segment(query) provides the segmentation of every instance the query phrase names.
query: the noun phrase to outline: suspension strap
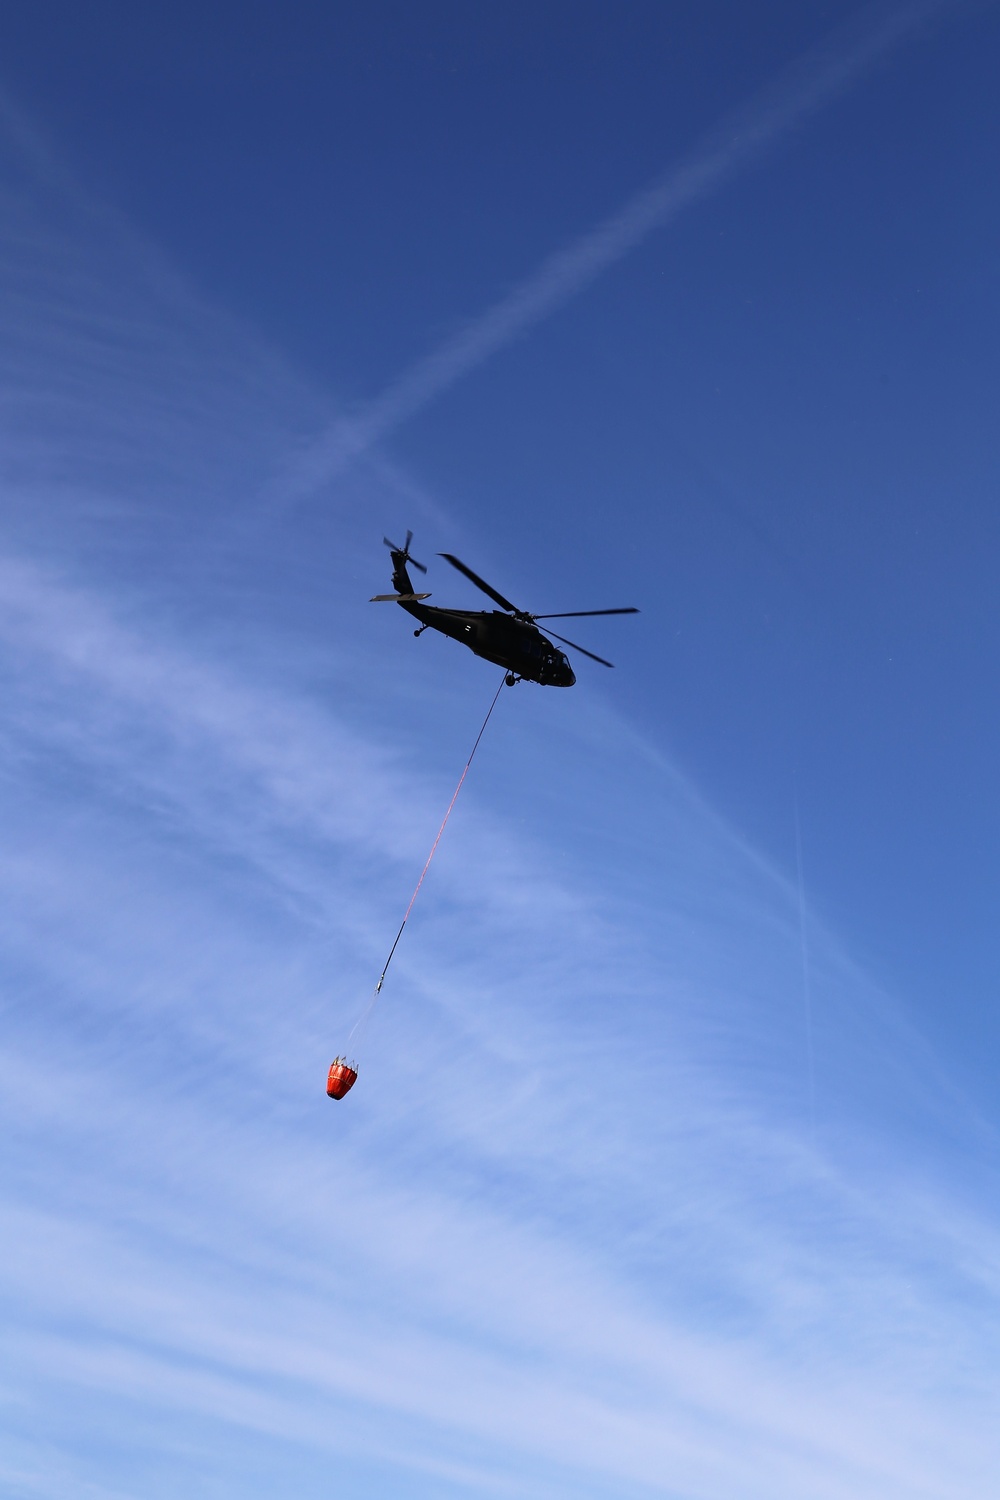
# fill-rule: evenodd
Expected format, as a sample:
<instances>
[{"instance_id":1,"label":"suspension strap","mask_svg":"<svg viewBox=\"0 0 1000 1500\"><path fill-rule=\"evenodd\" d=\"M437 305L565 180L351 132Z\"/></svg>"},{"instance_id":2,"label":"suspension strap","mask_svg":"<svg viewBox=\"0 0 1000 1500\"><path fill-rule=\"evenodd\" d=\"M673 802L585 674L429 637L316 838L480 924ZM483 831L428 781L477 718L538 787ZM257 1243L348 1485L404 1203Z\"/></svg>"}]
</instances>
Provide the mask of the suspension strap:
<instances>
[{"instance_id":1,"label":"suspension strap","mask_svg":"<svg viewBox=\"0 0 1000 1500\"><path fill-rule=\"evenodd\" d=\"M376 997L380 991L387 971L415 902L472 763L481 740L506 680L502 679L479 731L418 880L374 991Z\"/></svg>"}]
</instances>

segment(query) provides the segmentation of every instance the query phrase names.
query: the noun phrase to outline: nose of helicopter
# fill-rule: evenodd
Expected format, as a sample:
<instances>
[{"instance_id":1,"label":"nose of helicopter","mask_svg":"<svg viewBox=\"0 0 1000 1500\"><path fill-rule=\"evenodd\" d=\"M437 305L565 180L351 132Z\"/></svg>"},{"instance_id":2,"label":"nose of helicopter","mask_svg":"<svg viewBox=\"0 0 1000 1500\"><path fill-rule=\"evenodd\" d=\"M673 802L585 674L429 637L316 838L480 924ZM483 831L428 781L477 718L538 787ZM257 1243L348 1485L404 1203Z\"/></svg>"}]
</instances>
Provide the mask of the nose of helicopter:
<instances>
[{"instance_id":1,"label":"nose of helicopter","mask_svg":"<svg viewBox=\"0 0 1000 1500\"><path fill-rule=\"evenodd\" d=\"M555 655L551 665L551 674L549 681L552 686L571 687L576 683L576 677L568 660L564 654L560 652Z\"/></svg>"}]
</instances>

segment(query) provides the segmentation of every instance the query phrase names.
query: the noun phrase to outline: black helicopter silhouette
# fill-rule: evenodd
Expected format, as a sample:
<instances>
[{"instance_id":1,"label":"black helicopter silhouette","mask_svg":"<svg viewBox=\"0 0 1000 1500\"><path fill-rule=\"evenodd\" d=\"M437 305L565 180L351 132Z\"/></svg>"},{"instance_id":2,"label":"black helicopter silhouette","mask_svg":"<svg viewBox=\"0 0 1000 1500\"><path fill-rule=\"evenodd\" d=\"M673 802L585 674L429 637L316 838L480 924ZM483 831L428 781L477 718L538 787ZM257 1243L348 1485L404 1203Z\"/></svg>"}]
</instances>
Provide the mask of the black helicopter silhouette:
<instances>
[{"instance_id":1,"label":"black helicopter silhouette","mask_svg":"<svg viewBox=\"0 0 1000 1500\"><path fill-rule=\"evenodd\" d=\"M411 557L409 549L413 533L408 531L403 549L383 537L384 543L392 552L394 593L374 596L371 602L395 602L421 623L413 635L417 636L430 627L468 646L477 655L507 669L508 686L524 679L544 685L571 687L577 680L566 656L537 628L535 621L543 619L638 613L635 607L536 615L518 609L452 554L439 554L499 605L502 611L463 611L423 605L430 593L415 593L407 569L408 562L425 574L426 567ZM555 639L608 668L614 664L553 632Z\"/></svg>"}]
</instances>

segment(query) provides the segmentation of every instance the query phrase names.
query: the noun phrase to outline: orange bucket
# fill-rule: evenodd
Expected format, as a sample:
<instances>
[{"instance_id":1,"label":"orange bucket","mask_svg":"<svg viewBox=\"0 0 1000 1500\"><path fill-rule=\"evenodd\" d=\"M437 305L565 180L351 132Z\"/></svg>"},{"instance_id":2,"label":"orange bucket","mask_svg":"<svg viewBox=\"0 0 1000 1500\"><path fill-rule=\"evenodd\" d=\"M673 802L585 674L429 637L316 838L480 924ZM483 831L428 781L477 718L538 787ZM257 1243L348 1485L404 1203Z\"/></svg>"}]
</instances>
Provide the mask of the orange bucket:
<instances>
[{"instance_id":1,"label":"orange bucket","mask_svg":"<svg viewBox=\"0 0 1000 1500\"><path fill-rule=\"evenodd\" d=\"M327 1083L327 1095L334 1099L342 1099L355 1083L358 1076L356 1068L350 1065L345 1058L337 1057L330 1066Z\"/></svg>"}]
</instances>

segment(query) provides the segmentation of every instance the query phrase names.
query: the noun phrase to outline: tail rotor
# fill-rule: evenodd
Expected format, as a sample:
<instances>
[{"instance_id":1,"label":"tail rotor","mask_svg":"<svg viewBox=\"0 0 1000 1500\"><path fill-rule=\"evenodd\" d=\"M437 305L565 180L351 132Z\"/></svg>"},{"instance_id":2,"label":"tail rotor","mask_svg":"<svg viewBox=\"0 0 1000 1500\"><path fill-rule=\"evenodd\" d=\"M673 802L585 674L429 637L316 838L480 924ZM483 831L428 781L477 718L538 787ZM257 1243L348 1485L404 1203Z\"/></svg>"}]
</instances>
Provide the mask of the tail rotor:
<instances>
[{"instance_id":1,"label":"tail rotor","mask_svg":"<svg viewBox=\"0 0 1000 1500\"><path fill-rule=\"evenodd\" d=\"M386 537L383 537L384 544L389 548L394 555L399 555L404 563L410 563L422 573L427 573L427 567L412 557L409 550L413 535L412 531L408 529L404 546L400 548Z\"/></svg>"}]
</instances>

